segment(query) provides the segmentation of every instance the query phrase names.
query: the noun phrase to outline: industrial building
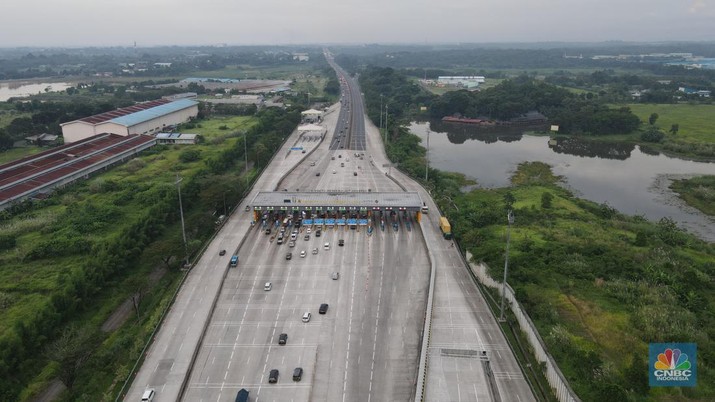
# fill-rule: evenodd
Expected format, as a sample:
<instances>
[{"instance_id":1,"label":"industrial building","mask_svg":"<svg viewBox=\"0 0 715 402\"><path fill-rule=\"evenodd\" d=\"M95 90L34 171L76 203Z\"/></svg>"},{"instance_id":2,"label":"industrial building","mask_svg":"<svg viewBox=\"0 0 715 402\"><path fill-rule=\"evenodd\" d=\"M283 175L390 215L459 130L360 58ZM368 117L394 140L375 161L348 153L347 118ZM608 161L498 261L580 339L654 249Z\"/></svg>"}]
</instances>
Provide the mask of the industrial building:
<instances>
[{"instance_id":1,"label":"industrial building","mask_svg":"<svg viewBox=\"0 0 715 402\"><path fill-rule=\"evenodd\" d=\"M42 198L54 189L68 184L78 179L87 178L90 174L131 158L143 150L155 145L157 140L153 137L142 135L132 135L124 136L113 134L103 134L84 139L17 160L0 166L0 211L29 198Z\"/></svg>"},{"instance_id":2,"label":"industrial building","mask_svg":"<svg viewBox=\"0 0 715 402\"><path fill-rule=\"evenodd\" d=\"M193 145L197 143L198 139L198 134L167 133L157 133L156 136L157 142L160 144L170 144L189 145Z\"/></svg>"},{"instance_id":3,"label":"industrial building","mask_svg":"<svg viewBox=\"0 0 715 402\"><path fill-rule=\"evenodd\" d=\"M176 125L187 121L198 116L198 102L190 99L181 99L173 101L166 99L160 99L110 111L61 124L65 144L70 143L104 133L110 133L125 136L133 134L153 134L163 131L164 127Z\"/></svg>"},{"instance_id":4,"label":"industrial building","mask_svg":"<svg viewBox=\"0 0 715 402\"><path fill-rule=\"evenodd\" d=\"M468 89L473 88L477 88L481 84L485 82L485 77L481 76L439 76L437 82L438 85L446 85L462 87Z\"/></svg>"}]
</instances>

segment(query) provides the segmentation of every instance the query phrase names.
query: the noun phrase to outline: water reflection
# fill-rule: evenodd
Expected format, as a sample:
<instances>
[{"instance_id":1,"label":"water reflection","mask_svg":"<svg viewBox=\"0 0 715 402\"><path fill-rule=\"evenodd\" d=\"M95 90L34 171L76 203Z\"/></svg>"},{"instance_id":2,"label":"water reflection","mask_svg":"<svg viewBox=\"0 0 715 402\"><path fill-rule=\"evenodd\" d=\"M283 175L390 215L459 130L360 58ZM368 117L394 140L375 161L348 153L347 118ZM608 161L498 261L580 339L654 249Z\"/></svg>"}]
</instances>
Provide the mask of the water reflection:
<instances>
[{"instance_id":1,"label":"water reflection","mask_svg":"<svg viewBox=\"0 0 715 402\"><path fill-rule=\"evenodd\" d=\"M412 123L410 130L425 140L427 130L431 130L429 156L431 166L441 170L460 172L476 180L480 187L486 188L509 186L509 180L519 163L526 161L542 161L552 166L554 173L564 177L567 186L579 196L600 203L606 203L624 213L644 216L652 220L670 217L707 240L715 242L715 220L691 209L685 208L667 188L666 176L673 175L715 174L715 164L682 160L651 152L629 144L587 141L571 138L557 138L552 140L547 136L537 136L526 133L524 128L511 128L507 131L494 129L483 130L475 127L456 127L438 122Z\"/></svg>"},{"instance_id":2,"label":"water reflection","mask_svg":"<svg viewBox=\"0 0 715 402\"><path fill-rule=\"evenodd\" d=\"M558 153L580 156L624 160L630 158L632 152L635 148L635 144L611 142L589 141L577 138L562 137L558 137L548 142L549 148Z\"/></svg>"}]
</instances>

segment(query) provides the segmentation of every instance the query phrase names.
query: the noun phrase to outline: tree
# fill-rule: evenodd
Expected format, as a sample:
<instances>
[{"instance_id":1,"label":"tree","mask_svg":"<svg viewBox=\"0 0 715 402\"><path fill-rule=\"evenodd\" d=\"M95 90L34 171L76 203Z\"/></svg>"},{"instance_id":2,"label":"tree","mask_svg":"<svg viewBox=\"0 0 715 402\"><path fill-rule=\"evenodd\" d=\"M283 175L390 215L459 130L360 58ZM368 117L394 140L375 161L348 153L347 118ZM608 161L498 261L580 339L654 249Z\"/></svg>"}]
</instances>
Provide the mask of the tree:
<instances>
[{"instance_id":1,"label":"tree","mask_svg":"<svg viewBox=\"0 0 715 402\"><path fill-rule=\"evenodd\" d=\"M657 113L652 113L649 117L648 121L650 125L654 125L657 120L659 116Z\"/></svg>"},{"instance_id":2,"label":"tree","mask_svg":"<svg viewBox=\"0 0 715 402\"><path fill-rule=\"evenodd\" d=\"M93 352L95 341L94 333L88 327L78 328L74 326L70 326L65 328L60 337L57 339L46 348L46 355L48 359L59 363L59 375L60 379L68 388L72 388L73 384L76 379L79 370L89 358Z\"/></svg>"},{"instance_id":3,"label":"tree","mask_svg":"<svg viewBox=\"0 0 715 402\"><path fill-rule=\"evenodd\" d=\"M504 205L505 203L505 208L508 210L512 209L513 204L516 200L513 194L509 191L510 192L505 193L503 197Z\"/></svg>"},{"instance_id":4,"label":"tree","mask_svg":"<svg viewBox=\"0 0 715 402\"><path fill-rule=\"evenodd\" d=\"M669 132L674 135L676 135L679 130L679 124L672 124L670 129Z\"/></svg>"},{"instance_id":5,"label":"tree","mask_svg":"<svg viewBox=\"0 0 715 402\"><path fill-rule=\"evenodd\" d=\"M550 209L552 205L552 201L554 197L550 192L543 192L541 198L541 205L542 209Z\"/></svg>"}]
</instances>

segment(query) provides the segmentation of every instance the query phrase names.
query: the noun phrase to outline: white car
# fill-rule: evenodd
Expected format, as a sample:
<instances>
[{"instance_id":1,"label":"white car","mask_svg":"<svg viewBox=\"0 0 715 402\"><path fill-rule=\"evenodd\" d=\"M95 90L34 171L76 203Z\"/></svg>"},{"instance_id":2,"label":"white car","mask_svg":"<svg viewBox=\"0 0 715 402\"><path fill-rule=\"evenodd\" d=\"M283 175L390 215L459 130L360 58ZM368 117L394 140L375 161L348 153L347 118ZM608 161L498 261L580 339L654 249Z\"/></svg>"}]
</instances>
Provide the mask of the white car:
<instances>
[{"instance_id":1,"label":"white car","mask_svg":"<svg viewBox=\"0 0 715 402\"><path fill-rule=\"evenodd\" d=\"M319 249L317 247L312 250L312 254L318 254Z\"/></svg>"},{"instance_id":2,"label":"white car","mask_svg":"<svg viewBox=\"0 0 715 402\"><path fill-rule=\"evenodd\" d=\"M307 228L306 233L307 234L311 234L311 228Z\"/></svg>"},{"instance_id":3,"label":"white car","mask_svg":"<svg viewBox=\"0 0 715 402\"><path fill-rule=\"evenodd\" d=\"M305 252L307 251L303 250L300 253L300 257L303 258L305 257L307 253Z\"/></svg>"},{"instance_id":4,"label":"white car","mask_svg":"<svg viewBox=\"0 0 715 402\"><path fill-rule=\"evenodd\" d=\"M328 242L327 241L324 245L324 249L327 250L331 249L330 248L330 243Z\"/></svg>"}]
</instances>

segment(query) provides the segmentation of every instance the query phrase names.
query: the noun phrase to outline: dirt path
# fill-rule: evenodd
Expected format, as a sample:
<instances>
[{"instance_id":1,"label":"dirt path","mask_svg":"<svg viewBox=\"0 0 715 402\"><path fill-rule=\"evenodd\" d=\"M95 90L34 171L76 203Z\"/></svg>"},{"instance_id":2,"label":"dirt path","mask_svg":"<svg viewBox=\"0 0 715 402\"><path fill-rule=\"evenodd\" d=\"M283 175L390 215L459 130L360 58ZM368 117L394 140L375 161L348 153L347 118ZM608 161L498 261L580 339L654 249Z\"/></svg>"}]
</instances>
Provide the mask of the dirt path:
<instances>
[{"instance_id":1,"label":"dirt path","mask_svg":"<svg viewBox=\"0 0 715 402\"><path fill-rule=\"evenodd\" d=\"M50 402L58 399L60 395L67 387L58 379L54 379L49 385L46 389L34 398L31 400L34 402Z\"/></svg>"},{"instance_id":2,"label":"dirt path","mask_svg":"<svg viewBox=\"0 0 715 402\"><path fill-rule=\"evenodd\" d=\"M108 318L103 324L100 331L107 332L111 332L122 326L133 313L134 309L132 297L130 297L122 303ZM162 265L155 268L148 277L146 294L150 291L166 273L168 269L163 265Z\"/></svg>"}]
</instances>

